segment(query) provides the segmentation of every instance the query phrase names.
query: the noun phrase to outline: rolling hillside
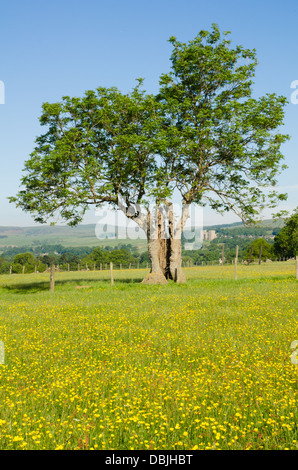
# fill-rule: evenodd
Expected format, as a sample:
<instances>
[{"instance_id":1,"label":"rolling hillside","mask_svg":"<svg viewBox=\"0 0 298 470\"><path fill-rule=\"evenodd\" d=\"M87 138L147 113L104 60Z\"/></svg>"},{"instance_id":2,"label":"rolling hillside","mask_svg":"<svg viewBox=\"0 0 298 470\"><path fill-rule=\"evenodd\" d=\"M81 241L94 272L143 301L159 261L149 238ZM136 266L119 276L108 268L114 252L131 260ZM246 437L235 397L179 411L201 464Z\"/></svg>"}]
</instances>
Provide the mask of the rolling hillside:
<instances>
[{"instance_id":1,"label":"rolling hillside","mask_svg":"<svg viewBox=\"0 0 298 470\"><path fill-rule=\"evenodd\" d=\"M146 249L146 241L144 233L138 233L131 229L126 230L124 227L119 227L117 236L115 238L115 230L113 226L88 224L75 227L57 225L53 226L47 225L34 226L30 227L0 226L0 251L7 247L15 247L26 246L30 247L47 244L51 245L56 244L72 247L78 247L82 246L86 247L105 246L107 245L112 247L117 246L121 243L129 243L134 246L136 246L141 250ZM233 235L233 230L246 227L241 223L207 226L203 229L210 230L215 230L220 232L224 229L229 231L230 235ZM271 220L266 220L263 224L264 234L282 226L283 221L275 222ZM250 231L250 228L245 229Z\"/></svg>"},{"instance_id":2,"label":"rolling hillside","mask_svg":"<svg viewBox=\"0 0 298 470\"><path fill-rule=\"evenodd\" d=\"M90 247L105 245L116 246L123 241L123 243L130 243L135 246L142 248L146 246L146 241L144 237L135 239L135 232L131 231L126 237L125 228L119 228L118 236L115 238L114 227L103 225L102 226L90 224L91 225L80 225L76 227L64 226L48 226L18 227L0 226L0 250L6 247L33 246L48 244L48 245L59 244L71 247L85 246Z\"/></svg>"}]
</instances>

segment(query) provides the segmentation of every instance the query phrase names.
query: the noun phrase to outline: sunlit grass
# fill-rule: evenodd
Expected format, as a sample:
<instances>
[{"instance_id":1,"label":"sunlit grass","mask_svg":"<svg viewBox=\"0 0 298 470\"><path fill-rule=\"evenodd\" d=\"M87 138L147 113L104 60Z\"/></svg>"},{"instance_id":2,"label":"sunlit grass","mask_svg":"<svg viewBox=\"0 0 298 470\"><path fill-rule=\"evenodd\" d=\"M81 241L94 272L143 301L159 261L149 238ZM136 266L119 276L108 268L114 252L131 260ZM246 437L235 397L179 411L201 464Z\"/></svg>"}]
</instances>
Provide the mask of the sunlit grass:
<instances>
[{"instance_id":1,"label":"sunlit grass","mask_svg":"<svg viewBox=\"0 0 298 470\"><path fill-rule=\"evenodd\" d=\"M49 293L49 274L0 276L0 338L5 344L5 364L0 366L0 449L281 449L296 449L298 441L297 430L297 366L290 361L291 342L298 338L298 283L293 262L238 267L238 280L234 281L234 266L186 268L187 285L150 286L139 284L148 270L132 270L114 271L114 286L109 283L109 271L56 273L55 293ZM78 285L91 287L75 289Z\"/></svg>"}]
</instances>

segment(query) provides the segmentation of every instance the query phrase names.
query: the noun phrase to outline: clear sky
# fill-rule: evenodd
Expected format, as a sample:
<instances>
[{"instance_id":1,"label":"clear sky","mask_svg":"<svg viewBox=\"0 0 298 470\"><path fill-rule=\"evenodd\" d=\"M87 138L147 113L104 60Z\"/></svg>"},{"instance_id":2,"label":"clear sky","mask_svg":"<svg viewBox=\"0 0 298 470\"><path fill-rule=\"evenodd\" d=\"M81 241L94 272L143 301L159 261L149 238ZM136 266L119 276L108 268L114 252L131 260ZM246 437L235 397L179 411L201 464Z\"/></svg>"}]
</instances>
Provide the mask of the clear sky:
<instances>
[{"instance_id":1,"label":"clear sky","mask_svg":"<svg viewBox=\"0 0 298 470\"><path fill-rule=\"evenodd\" d=\"M298 78L297 36L298 10L298 0L253 0L244 2L240 0L152 0L148 1L138 0L52 0L48 2L40 0L11 0L0 4L0 80L5 84L5 103L0 105L0 153L1 163L0 186L0 225L12 225L23 226L34 225L33 218L8 203L7 198L17 192L25 161L33 149L35 138L43 131L38 122L42 103L58 101L63 95L80 96L88 89L94 89L99 86L115 86L124 92L130 91L136 84L136 78L141 77L145 78L144 87L149 92L156 93L160 75L170 70L171 45L167 41L173 34L178 40L186 42L192 39L203 29L209 30L213 22L222 30L230 30L232 43L256 49L259 62L256 73L254 91L256 97L273 92L286 96L289 101L286 110L283 132L290 134L291 140L282 147L288 169L278 178L282 190L288 192L289 198L280 208L294 209L298 204L298 104L291 103L291 83ZM236 216L219 217L216 213L204 210L204 225L240 221ZM95 223L97 218L92 210L83 223Z\"/></svg>"}]
</instances>

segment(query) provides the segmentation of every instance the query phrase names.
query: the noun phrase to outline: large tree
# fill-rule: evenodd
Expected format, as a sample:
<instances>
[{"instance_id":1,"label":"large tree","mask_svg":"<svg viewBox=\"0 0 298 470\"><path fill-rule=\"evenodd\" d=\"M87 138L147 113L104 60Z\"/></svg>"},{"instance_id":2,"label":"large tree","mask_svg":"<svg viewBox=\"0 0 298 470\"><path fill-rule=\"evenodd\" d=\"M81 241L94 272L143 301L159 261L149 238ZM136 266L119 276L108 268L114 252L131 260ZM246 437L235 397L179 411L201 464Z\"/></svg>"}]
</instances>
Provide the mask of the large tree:
<instances>
[{"instance_id":1,"label":"large tree","mask_svg":"<svg viewBox=\"0 0 298 470\"><path fill-rule=\"evenodd\" d=\"M247 248L244 254L244 259L250 262L254 259L259 258L260 253L260 249L262 250L261 253L261 258L262 260L271 259L273 255L273 245L268 243L264 238L259 238L255 240L247 247Z\"/></svg>"},{"instance_id":2,"label":"large tree","mask_svg":"<svg viewBox=\"0 0 298 470\"><path fill-rule=\"evenodd\" d=\"M298 206L294 211L292 215L286 219L285 224L281 229L277 235L274 240L274 251L277 256L289 258L294 257L298 255Z\"/></svg>"},{"instance_id":3,"label":"large tree","mask_svg":"<svg viewBox=\"0 0 298 470\"><path fill-rule=\"evenodd\" d=\"M257 99L252 97L252 81L257 63L255 51L238 46L232 47L227 32L222 34L214 24L211 31L201 31L190 43L180 43L173 37L169 40L173 47L170 72L161 76L159 91L155 97L142 91L142 79L130 94L123 94L116 88L102 88L86 92L82 98L64 97L60 103L44 103L40 123L48 128L46 133L37 138L35 148L25 166L25 175L22 179L23 189L9 200L32 214L36 221L43 223L58 214L71 225L81 222L86 210L91 205L99 206L105 203L120 209L147 233L151 272L143 282L166 282L169 278L184 283L185 278L181 269L181 234L192 204L208 205L218 212L233 211L246 223L253 222L263 207L273 207L286 196L266 189L276 185L276 178L283 167L280 162L283 158L280 148L288 137L277 131L283 120L286 98L270 94ZM179 194L182 208L179 220L174 219L173 200L174 194Z\"/></svg>"}]
</instances>

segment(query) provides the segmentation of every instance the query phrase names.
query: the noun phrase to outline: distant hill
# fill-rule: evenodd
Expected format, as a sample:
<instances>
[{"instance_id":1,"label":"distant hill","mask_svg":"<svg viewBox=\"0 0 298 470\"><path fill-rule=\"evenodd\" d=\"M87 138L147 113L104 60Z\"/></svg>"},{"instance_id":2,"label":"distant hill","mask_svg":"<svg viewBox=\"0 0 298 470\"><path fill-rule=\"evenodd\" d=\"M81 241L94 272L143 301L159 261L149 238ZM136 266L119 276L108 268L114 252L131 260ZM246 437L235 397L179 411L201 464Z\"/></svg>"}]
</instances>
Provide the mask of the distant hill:
<instances>
[{"instance_id":1,"label":"distant hill","mask_svg":"<svg viewBox=\"0 0 298 470\"><path fill-rule=\"evenodd\" d=\"M94 224L85 224L74 227L57 225L52 226L48 225L44 225L28 227L6 226L0 226L0 251L7 247L15 247L26 246L31 247L48 244L48 245L59 244L65 246L74 247L117 246L121 243L128 243L142 250L146 249L146 241L144 232L138 234L134 229L128 229L127 233L124 227L119 227L117 236L115 236L115 229L113 226ZM236 229L245 228L246 231L251 229L240 222L235 223L215 225L203 227L206 230L215 230L220 232L228 230L231 234ZM260 227L264 230L264 233L282 227L284 221L265 220Z\"/></svg>"},{"instance_id":2,"label":"distant hill","mask_svg":"<svg viewBox=\"0 0 298 470\"><path fill-rule=\"evenodd\" d=\"M261 224L256 226L258 227L266 229L271 229L282 228L284 224L284 220L282 219L277 220L269 219L265 219ZM225 224L215 225L203 227L207 230L226 229L232 229L241 227L245 227L250 228L249 226L245 226L242 222L235 222L237 223ZM255 227L251 227L252 229Z\"/></svg>"},{"instance_id":3,"label":"distant hill","mask_svg":"<svg viewBox=\"0 0 298 470\"><path fill-rule=\"evenodd\" d=\"M127 236L125 228L119 228L117 235L113 226L94 224L87 224L85 225L79 225L75 227L54 225L46 225L26 227L0 226L0 251L7 247L12 247L27 246L29 247L48 244L49 245L60 244L64 246L75 247L85 246L92 247L104 245L115 246L122 242L126 243L128 242L135 246L142 247L146 246L145 234L142 238L136 238L138 234L134 230L130 229Z\"/></svg>"}]
</instances>

